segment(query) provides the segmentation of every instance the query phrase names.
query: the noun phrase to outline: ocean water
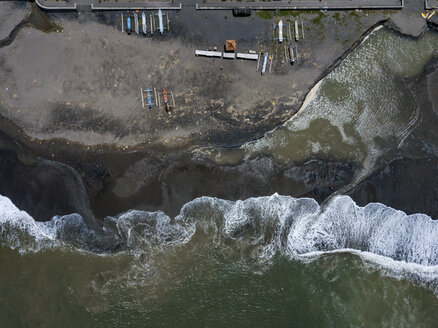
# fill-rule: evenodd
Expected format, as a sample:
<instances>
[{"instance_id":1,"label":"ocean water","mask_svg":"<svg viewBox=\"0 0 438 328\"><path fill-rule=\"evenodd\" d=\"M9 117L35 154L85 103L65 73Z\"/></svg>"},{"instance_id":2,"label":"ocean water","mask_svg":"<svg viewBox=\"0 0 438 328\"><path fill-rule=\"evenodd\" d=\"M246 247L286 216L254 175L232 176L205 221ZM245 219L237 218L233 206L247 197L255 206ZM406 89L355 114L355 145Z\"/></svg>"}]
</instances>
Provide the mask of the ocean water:
<instances>
[{"instance_id":1,"label":"ocean water","mask_svg":"<svg viewBox=\"0 0 438 328\"><path fill-rule=\"evenodd\" d=\"M275 195L234 202L206 197L196 199L186 204L174 219L161 212L130 211L106 219L102 231L89 231L79 214L55 218L48 222L36 222L26 213L20 210L6 197L0 196L0 281L0 327L53 327L208 326L322 326L418 326L433 327L438 321L438 222L423 214L409 215L378 203L359 208L348 196L338 196L322 207L312 199Z\"/></svg>"}]
</instances>

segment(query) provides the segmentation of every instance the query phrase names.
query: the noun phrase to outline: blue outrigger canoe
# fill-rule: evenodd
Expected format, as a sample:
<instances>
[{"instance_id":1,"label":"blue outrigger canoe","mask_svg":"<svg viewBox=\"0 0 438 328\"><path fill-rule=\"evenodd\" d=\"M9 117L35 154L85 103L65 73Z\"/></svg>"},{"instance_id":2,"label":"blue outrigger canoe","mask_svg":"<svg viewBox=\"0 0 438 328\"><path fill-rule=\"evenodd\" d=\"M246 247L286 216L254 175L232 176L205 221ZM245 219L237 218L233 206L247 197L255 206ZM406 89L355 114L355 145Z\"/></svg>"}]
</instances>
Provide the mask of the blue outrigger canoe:
<instances>
[{"instance_id":1,"label":"blue outrigger canoe","mask_svg":"<svg viewBox=\"0 0 438 328\"><path fill-rule=\"evenodd\" d=\"M132 29L131 28L131 20L129 16L127 19L127 33L130 34L131 34Z\"/></svg>"},{"instance_id":2,"label":"blue outrigger canoe","mask_svg":"<svg viewBox=\"0 0 438 328\"><path fill-rule=\"evenodd\" d=\"M149 108L153 108L152 107L151 92L149 88L146 89L147 95L147 103Z\"/></svg>"}]
</instances>

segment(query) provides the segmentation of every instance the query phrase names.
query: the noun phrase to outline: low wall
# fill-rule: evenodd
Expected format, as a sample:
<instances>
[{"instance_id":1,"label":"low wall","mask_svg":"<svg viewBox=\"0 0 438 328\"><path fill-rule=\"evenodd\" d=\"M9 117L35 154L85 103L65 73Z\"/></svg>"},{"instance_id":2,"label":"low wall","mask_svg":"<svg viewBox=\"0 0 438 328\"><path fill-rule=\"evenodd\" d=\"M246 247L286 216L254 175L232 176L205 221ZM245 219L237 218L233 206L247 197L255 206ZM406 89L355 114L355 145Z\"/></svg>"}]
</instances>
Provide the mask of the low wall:
<instances>
[{"instance_id":1,"label":"low wall","mask_svg":"<svg viewBox=\"0 0 438 328\"><path fill-rule=\"evenodd\" d=\"M63 1L61 2L53 1L35 0L36 4L42 9L46 11L79 11L85 8L94 11L113 11L136 10L156 10L160 9L165 10L180 10L182 7L181 3L177 5L170 2L136 2L132 3L128 2L122 4L114 2L102 3L95 3L95 1L91 1L87 2L81 1L80 3L72 2L69 4Z\"/></svg>"},{"instance_id":2,"label":"low wall","mask_svg":"<svg viewBox=\"0 0 438 328\"><path fill-rule=\"evenodd\" d=\"M200 4L196 4L196 9L201 10L227 10L239 8L245 8L255 10L341 10L364 9L402 9L404 6L404 0L336 0L331 1L305 0L291 0L293 1L271 2L267 3L259 1L257 2L215 2Z\"/></svg>"}]
</instances>

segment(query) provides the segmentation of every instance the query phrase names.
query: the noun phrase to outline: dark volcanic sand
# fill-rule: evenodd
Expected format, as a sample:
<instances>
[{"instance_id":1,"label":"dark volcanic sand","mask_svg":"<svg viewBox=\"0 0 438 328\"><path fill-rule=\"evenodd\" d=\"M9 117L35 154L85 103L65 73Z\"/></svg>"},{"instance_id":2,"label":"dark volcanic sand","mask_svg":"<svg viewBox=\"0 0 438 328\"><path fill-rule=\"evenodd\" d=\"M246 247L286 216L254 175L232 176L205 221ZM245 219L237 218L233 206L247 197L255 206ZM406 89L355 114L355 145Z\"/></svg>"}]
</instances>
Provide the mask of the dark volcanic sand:
<instances>
[{"instance_id":1,"label":"dark volcanic sand","mask_svg":"<svg viewBox=\"0 0 438 328\"><path fill-rule=\"evenodd\" d=\"M379 22L391 18L395 23L391 25L417 37L426 27L424 20L418 18L419 2L410 0L402 11L359 11L323 12L317 11L283 12L283 21L304 20L306 38L298 43L299 60L293 67L284 60L284 45L271 40L272 19L263 19L254 14L250 18L232 17L229 11L196 11L193 6L185 6L181 12L169 13L172 24L171 32L161 36L144 37L122 34L119 30L120 13L90 14L49 14L50 18L63 27L62 33L44 33L33 28L23 28L9 45L0 49L0 70L5 71L0 84L0 113L15 122L30 135L39 139L62 138L90 145L107 143L134 146L156 144L171 146L190 146L207 143L232 145L256 138L287 120L296 113L310 88L348 52L367 31ZM259 75L255 62L194 57L194 50L215 46L222 47L225 39L236 39L239 51L245 52L250 49L268 51L276 58L273 67L273 74ZM141 108L140 87L155 87L159 90L165 88L174 92L177 106L170 116L162 109L145 110Z\"/></svg>"}]
</instances>

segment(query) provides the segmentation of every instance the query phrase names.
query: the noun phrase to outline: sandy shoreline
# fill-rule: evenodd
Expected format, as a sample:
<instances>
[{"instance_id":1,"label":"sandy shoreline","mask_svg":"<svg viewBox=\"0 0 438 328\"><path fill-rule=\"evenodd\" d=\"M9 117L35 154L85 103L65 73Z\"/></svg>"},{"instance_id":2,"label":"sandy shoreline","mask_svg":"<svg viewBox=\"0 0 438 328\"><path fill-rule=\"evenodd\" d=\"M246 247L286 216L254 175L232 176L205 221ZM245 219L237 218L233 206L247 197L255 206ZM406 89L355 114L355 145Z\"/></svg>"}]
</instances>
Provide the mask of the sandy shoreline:
<instances>
[{"instance_id":1,"label":"sandy shoreline","mask_svg":"<svg viewBox=\"0 0 438 328\"><path fill-rule=\"evenodd\" d=\"M312 86L339 63L376 24L387 19L404 15L418 9L408 7L401 12L375 11L348 11L339 13L327 12L303 12L281 16L285 20L301 19L304 23L306 38L298 43L301 60L292 67L284 61L282 45L270 40L271 21L254 16L250 18L234 18L221 11L201 14L190 7L170 16L174 25L171 33L163 38L127 36L118 30L119 14L48 14L63 29L63 33L44 33L32 28L22 28L11 45L0 50L0 66L6 73L0 84L0 113L15 122L32 137L42 140L60 138L89 145L108 144L143 148L156 144L172 147L184 147L203 144L234 145L257 138L290 118L299 109ZM255 70L257 63L194 57L194 51L215 45L220 48L224 40L231 37L237 40L240 51L264 49L278 55L273 74L262 76ZM170 116L162 109L142 110L139 86L165 88L174 92L177 106ZM405 20L400 20L400 27L414 35L425 28L424 21L411 19L407 27ZM210 29L214 26L223 26L219 29Z\"/></svg>"}]
</instances>

